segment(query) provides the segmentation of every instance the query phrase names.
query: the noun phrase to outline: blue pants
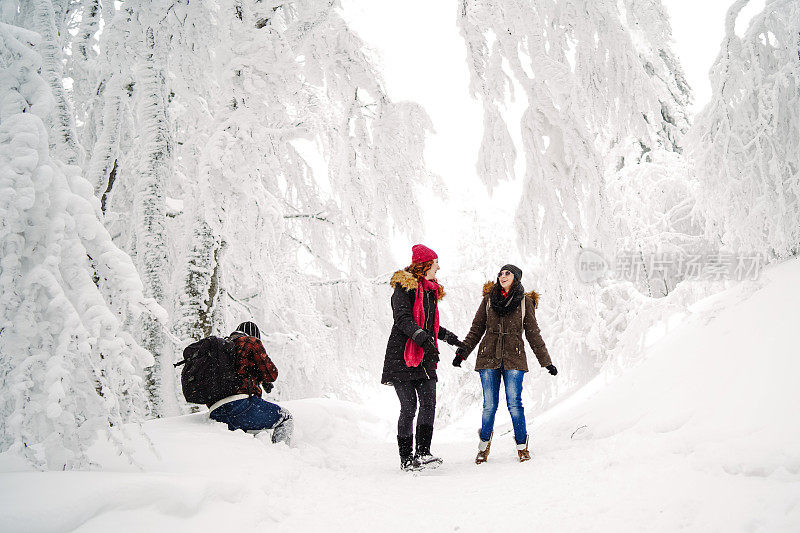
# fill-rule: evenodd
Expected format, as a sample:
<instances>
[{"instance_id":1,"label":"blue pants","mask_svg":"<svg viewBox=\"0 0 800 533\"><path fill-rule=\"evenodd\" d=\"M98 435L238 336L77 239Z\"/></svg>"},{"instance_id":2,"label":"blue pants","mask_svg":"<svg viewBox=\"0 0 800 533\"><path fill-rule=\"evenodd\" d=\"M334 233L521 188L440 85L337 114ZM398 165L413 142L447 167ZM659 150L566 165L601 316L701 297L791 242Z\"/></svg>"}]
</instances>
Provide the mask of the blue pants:
<instances>
[{"instance_id":1,"label":"blue pants","mask_svg":"<svg viewBox=\"0 0 800 533\"><path fill-rule=\"evenodd\" d=\"M524 444L527 439L527 430L521 396L524 372L517 370L507 370L502 367L495 369L483 369L479 370L483 393L482 426L480 432L480 439L487 442L492 435L496 413L498 408L500 383L501 377L505 385L505 391L508 409L511 416L516 444Z\"/></svg>"},{"instance_id":2,"label":"blue pants","mask_svg":"<svg viewBox=\"0 0 800 533\"><path fill-rule=\"evenodd\" d=\"M257 396L251 396L245 399L241 399L222 405L209 413L210 419L227 424L230 430L241 429L247 431L273 429L272 439L273 443L284 441L289 444L293 430L293 420L291 414L286 410Z\"/></svg>"}]
</instances>

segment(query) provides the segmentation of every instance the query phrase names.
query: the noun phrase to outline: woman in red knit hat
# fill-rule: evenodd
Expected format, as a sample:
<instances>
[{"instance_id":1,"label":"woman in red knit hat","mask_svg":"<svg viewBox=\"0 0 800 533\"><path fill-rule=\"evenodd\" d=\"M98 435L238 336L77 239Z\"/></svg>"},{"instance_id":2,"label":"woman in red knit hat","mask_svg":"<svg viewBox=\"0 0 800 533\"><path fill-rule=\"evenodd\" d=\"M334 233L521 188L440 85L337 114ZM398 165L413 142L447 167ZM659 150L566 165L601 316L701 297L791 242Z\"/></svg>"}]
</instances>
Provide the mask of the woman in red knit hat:
<instances>
[{"instance_id":1,"label":"woman in red knit hat","mask_svg":"<svg viewBox=\"0 0 800 533\"><path fill-rule=\"evenodd\" d=\"M402 470L411 470L438 466L443 461L430 452L432 438L436 398L436 370L439 359L437 338L455 346L463 346L456 335L439 325L438 301L446 295L442 286L435 277L439 267L437 254L422 244L412 246L412 264L393 274L390 283L394 290L391 300L394 322L387 345L381 383L394 386L400 402L397 438ZM416 429L416 450L413 446L414 434L413 422L419 402Z\"/></svg>"}]
</instances>

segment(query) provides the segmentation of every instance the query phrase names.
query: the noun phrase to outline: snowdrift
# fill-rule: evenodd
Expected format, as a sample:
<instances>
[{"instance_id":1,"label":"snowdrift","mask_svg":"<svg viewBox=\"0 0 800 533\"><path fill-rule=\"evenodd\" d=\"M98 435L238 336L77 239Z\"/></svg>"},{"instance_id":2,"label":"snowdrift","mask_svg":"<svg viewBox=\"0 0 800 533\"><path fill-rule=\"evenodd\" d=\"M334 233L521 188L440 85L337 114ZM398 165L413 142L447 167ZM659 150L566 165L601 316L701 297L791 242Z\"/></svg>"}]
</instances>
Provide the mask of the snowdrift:
<instances>
[{"instance_id":1,"label":"snowdrift","mask_svg":"<svg viewBox=\"0 0 800 533\"><path fill-rule=\"evenodd\" d=\"M227 531L249 526L272 531L356 531L425 529L439 531L612 531L800 531L800 424L798 420L800 360L794 337L800 318L800 260L792 260L766 270L757 282L742 284L697 304L688 316L675 318L643 355L642 362L617 377L606 373L543 414L528 412L534 460L519 465L508 426L498 425L488 464L474 466L479 415L477 406L465 410L462 419L434 434L434 450L446 460L441 468L415 476L400 472L393 434L397 410L324 399L298 400L284 403L295 414L297 431L294 446L272 445L268 434L250 435L210 422L204 413L146 423L143 428L153 447L140 438L136 446L137 467L114 455L110 446L100 442L92 452L97 472L32 472L6 453L0 461L0 531L102 531L113 530Z\"/></svg>"}]
</instances>

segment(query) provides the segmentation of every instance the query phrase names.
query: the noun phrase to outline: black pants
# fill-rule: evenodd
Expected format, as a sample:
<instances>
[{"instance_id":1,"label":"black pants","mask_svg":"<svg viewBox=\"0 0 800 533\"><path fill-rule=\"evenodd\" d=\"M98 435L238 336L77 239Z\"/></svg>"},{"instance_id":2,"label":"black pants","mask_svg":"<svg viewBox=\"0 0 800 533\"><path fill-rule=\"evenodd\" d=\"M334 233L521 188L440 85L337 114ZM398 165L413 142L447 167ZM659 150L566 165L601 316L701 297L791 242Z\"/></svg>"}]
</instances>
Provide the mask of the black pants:
<instances>
[{"instance_id":1,"label":"black pants","mask_svg":"<svg viewBox=\"0 0 800 533\"><path fill-rule=\"evenodd\" d=\"M399 382L393 384L400 402L400 413L398 421L398 437L413 437L413 423L417 408L417 402L419 398L419 414L417 418L417 428L422 425L433 426L435 414L436 396L436 379L427 379Z\"/></svg>"}]
</instances>

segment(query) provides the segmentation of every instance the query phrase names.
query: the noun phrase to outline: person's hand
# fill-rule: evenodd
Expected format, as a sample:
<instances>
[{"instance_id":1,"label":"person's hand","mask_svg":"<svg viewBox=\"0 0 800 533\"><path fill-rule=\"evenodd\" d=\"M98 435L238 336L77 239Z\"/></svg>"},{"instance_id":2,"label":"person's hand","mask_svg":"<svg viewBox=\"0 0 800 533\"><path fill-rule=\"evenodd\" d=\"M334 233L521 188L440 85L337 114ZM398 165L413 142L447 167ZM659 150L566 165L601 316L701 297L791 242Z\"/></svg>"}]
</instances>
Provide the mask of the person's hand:
<instances>
[{"instance_id":1,"label":"person's hand","mask_svg":"<svg viewBox=\"0 0 800 533\"><path fill-rule=\"evenodd\" d=\"M466 354L466 350L463 344L456 350L456 355L453 361L454 366L460 367L462 362L466 359L467 355Z\"/></svg>"},{"instance_id":2,"label":"person's hand","mask_svg":"<svg viewBox=\"0 0 800 533\"><path fill-rule=\"evenodd\" d=\"M550 364L545 367L551 375L555 376L558 372L556 367L554 365Z\"/></svg>"},{"instance_id":3,"label":"person's hand","mask_svg":"<svg viewBox=\"0 0 800 533\"><path fill-rule=\"evenodd\" d=\"M453 346L459 347L463 347L463 342L459 340L457 336L453 333L452 332L448 332L447 338L444 341Z\"/></svg>"},{"instance_id":4,"label":"person's hand","mask_svg":"<svg viewBox=\"0 0 800 533\"><path fill-rule=\"evenodd\" d=\"M274 386L273 383L267 382L266 382L262 384L263 388L266 393L270 393Z\"/></svg>"},{"instance_id":5,"label":"person's hand","mask_svg":"<svg viewBox=\"0 0 800 533\"><path fill-rule=\"evenodd\" d=\"M422 347L424 351L425 355L439 355L439 351L437 347L434 339L432 336L428 336L426 340L423 342Z\"/></svg>"}]
</instances>

